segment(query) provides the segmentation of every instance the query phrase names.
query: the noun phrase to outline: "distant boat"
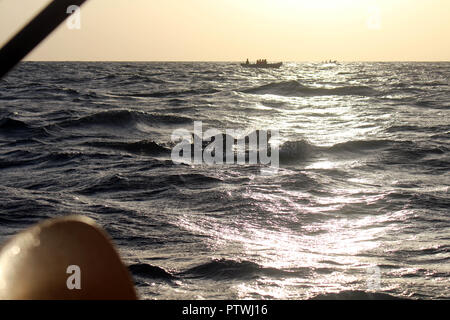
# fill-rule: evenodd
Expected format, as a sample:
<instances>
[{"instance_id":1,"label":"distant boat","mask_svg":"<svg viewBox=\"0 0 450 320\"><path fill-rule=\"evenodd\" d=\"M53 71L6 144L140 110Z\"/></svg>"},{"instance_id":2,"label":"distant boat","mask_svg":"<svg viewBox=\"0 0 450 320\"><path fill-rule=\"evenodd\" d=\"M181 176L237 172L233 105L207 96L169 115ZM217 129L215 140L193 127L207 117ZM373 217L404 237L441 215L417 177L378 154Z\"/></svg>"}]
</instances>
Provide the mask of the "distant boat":
<instances>
[{"instance_id":1,"label":"distant boat","mask_svg":"<svg viewBox=\"0 0 450 320\"><path fill-rule=\"evenodd\" d=\"M328 65L332 64L334 65L338 64L338 61L336 60L332 61L334 60L331 60L327 61L323 61L322 64L326 64Z\"/></svg>"},{"instance_id":2,"label":"distant boat","mask_svg":"<svg viewBox=\"0 0 450 320\"><path fill-rule=\"evenodd\" d=\"M283 63L282 62L274 63L267 63L267 61L265 60L258 60L258 62L253 64L248 62L248 59L246 63L242 63L241 66L247 68L279 68L281 67Z\"/></svg>"}]
</instances>

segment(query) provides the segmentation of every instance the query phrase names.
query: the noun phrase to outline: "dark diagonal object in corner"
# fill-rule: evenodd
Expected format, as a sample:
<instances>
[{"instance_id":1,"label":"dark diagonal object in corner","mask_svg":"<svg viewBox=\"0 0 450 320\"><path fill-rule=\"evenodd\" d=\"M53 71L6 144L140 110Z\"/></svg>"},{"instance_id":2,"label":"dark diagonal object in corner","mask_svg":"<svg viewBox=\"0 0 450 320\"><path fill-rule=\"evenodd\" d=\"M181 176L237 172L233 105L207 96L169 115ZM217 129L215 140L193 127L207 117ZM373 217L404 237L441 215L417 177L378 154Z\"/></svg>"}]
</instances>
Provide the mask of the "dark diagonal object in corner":
<instances>
[{"instance_id":1,"label":"dark diagonal object in corner","mask_svg":"<svg viewBox=\"0 0 450 320\"><path fill-rule=\"evenodd\" d=\"M0 79L2 78L54 30L69 16L66 9L73 5L80 6L87 0L54 0L8 42L4 47L0 49Z\"/></svg>"}]
</instances>

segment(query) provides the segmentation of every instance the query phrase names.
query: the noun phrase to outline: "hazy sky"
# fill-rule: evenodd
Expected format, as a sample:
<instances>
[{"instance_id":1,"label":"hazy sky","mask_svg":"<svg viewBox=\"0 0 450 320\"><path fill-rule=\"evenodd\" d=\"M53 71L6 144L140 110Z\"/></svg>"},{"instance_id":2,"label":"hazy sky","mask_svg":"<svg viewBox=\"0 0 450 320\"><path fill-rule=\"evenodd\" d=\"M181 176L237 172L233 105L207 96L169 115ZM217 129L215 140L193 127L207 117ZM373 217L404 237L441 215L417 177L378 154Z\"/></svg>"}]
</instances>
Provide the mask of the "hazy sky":
<instances>
[{"instance_id":1,"label":"hazy sky","mask_svg":"<svg viewBox=\"0 0 450 320\"><path fill-rule=\"evenodd\" d=\"M316 61L330 59L353 61L412 60L421 61L450 60L450 0L90 0L81 10L81 30L70 30L65 23L27 58L31 60L103 60L124 61L142 60L234 61L262 58L284 61ZM0 0L0 43L4 43L18 27L33 16L49 0Z\"/></svg>"}]
</instances>

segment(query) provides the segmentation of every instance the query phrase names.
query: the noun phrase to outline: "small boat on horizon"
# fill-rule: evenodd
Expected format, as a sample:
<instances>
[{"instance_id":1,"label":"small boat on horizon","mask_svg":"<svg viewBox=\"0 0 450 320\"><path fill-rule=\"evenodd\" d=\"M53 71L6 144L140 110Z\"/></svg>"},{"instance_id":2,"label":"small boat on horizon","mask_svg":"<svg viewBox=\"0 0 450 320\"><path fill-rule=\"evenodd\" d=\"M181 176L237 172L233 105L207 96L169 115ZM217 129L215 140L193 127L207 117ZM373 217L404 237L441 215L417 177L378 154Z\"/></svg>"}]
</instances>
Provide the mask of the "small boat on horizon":
<instances>
[{"instance_id":1,"label":"small boat on horizon","mask_svg":"<svg viewBox=\"0 0 450 320\"><path fill-rule=\"evenodd\" d=\"M248 59L247 60L246 62L241 64L242 67L249 68L279 68L281 67L283 63L282 62L272 63L268 63L266 59L261 59L257 60L255 64L250 63Z\"/></svg>"},{"instance_id":2,"label":"small boat on horizon","mask_svg":"<svg viewBox=\"0 0 450 320\"><path fill-rule=\"evenodd\" d=\"M321 62L323 63L321 64L325 64L329 65L332 64L337 65L338 63L338 61L336 60L326 60Z\"/></svg>"}]
</instances>

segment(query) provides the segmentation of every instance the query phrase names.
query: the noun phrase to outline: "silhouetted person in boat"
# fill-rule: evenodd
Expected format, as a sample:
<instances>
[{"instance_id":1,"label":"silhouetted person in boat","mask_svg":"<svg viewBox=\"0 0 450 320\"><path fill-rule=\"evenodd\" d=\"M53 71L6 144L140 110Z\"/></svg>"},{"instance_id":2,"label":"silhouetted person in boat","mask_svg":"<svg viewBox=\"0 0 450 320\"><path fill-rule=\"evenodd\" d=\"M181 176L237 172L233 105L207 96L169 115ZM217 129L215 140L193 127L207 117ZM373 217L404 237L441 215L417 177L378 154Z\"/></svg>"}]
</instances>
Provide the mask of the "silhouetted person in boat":
<instances>
[{"instance_id":1,"label":"silhouetted person in boat","mask_svg":"<svg viewBox=\"0 0 450 320\"><path fill-rule=\"evenodd\" d=\"M249 65L249 59L247 57L246 64Z\"/></svg>"}]
</instances>

